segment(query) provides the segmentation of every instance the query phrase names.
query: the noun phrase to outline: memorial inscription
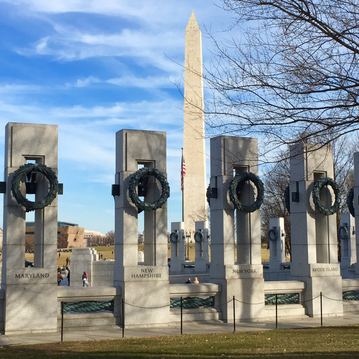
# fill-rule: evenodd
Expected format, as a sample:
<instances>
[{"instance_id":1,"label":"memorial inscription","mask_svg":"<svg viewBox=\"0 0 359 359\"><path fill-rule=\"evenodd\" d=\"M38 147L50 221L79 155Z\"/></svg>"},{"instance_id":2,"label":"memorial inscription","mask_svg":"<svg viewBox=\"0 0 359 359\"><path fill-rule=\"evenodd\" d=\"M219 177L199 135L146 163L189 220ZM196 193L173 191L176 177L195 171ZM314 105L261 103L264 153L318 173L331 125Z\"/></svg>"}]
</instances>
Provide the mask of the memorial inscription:
<instances>
[{"instance_id":1,"label":"memorial inscription","mask_svg":"<svg viewBox=\"0 0 359 359\"><path fill-rule=\"evenodd\" d=\"M257 273L257 270L255 269L233 269L233 273L241 274L242 273Z\"/></svg>"},{"instance_id":2,"label":"memorial inscription","mask_svg":"<svg viewBox=\"0 0 359 359\"><path fill-rule=\"evenodd\" d=\"M137 279L141 278L146 279L155 279L163 277L161 273L153 273L153 268L141 268L141 269L140 273L132 273L131 276L132 279Z\"/></svg>"},{"instance_id":3,"label":"memorial inscription","mask_svg":"<svg viewBox=\"0 0 359 359\"><path fill-rule=\"evenodd\" d=\"M17 279L26 278L30 279L41 278L48 278L50 274L48 273L15 273L15 278Z\"/></svg>"},{"instance_id":4,"label":"memorial inscription","mask_svg":"<svg viewBox=\"0 0 359 359\"><path fill-rule=\"evenodd\" d=\"M312 268L312 271L315 272L324 272L337 271L340 269L337 267L328 267L326 268L321 267L317 268Z\"/></svg>"}]
</instances>

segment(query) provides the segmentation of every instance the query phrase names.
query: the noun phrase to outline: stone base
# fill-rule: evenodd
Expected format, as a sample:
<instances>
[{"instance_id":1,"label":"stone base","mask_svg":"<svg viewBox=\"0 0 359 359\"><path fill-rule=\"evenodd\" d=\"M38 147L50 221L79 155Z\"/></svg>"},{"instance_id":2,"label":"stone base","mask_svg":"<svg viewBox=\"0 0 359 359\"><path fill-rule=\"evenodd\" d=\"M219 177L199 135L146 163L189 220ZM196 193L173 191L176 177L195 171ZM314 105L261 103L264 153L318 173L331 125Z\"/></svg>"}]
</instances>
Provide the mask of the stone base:
<instances>
[{"instance_id":1,"label":"stone base","mask_svg":"<svg viewBox=\"0 0 359 359\"><path fill-rule=\"evenodd\" d=\"M265 306L264 292L263 265L229 265L224 267L225 279L214 279L215 273L211 270L211 280L222 285L222 291L218 298L218 300L215 304L217 310L221 311L223 316L223 320L227 322L233 321L235 315L235 320L252 321L262 320L264 317L264 304ZM233 306L233 300L235 300L235 309Z\"/></svg>"},{"instance_id":2,"label":"stone base","mask_svg":"<svg viewBox=\"0 0 359 359\"><path fill-rule=\"evenodd\" d=\"M57 331L57 285L56 282L52 285L47 284L29 285L7 285L5 291L5 315L4 328L5 334L41 333L52 332Z\"/></svg>"},{"instance_id":3,"label":"stone base","mask_svg":"<svg viewBox=\"0 0 359 359\"><path fill-rule=\"evenodd\" d=\"M125 326L150 326L169 323L170 304L169 291L169 283L168 266L135 266L131 267L124 267L123 270L124 281L115 281L115 286L121 286L124 300L124 316Z\"/></svg>"},{"instance_id":4,"label":"stone base","mask_svg":"<svg viewBox=\"0 0 359 359\"><path fill-rule=\"evenodd\" d=\"M340 275L340 265L337 263L333 264L327 263L318 263L316 264L310 264L302 271L309 273L309 276L292 276L293 279L302 281L306 283L306 288L303 294L302 301L306 308L308 315L312 317L329 316L343 316L342 284L342 278ZM320 293L322 293L322 314L321 311Z\"/></svg>"}]
</instances>

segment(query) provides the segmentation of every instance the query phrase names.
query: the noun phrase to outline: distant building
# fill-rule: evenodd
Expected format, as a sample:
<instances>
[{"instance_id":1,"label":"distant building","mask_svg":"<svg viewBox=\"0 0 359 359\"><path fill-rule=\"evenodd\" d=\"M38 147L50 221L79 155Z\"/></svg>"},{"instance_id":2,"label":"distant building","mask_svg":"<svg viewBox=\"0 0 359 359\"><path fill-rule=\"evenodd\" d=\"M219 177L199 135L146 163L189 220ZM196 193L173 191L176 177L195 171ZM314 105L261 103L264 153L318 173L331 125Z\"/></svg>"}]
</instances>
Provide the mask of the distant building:
<instances>
[{"instance_id":1,"label":"distant building","mask_svg":"<svg viewBox=\"0 0 359 359\"><path fill-rule=\"evenodd\" d=\"M58 222L58 243L57 247L60 249L72 248L85 247L86 243L84 240L84 228L80 227L76 224L67 222ZM34 222L26 222L26 234L25 238L26 244L27 249L33 249L34 237L35 231Z\"/></svg>"},{"instance_id":2,"label":"distant building","mask_svg":"<svg viewBox=\"0 0 359 359\"><path fill-rule=\"evenodd\" d=\"M84 240L87 246L95 245L96 244L104 244L102 243L101 243L101 239L105 240L106 235L98 231L86 230L84 230Z\"/></svg>"}]
</instances>

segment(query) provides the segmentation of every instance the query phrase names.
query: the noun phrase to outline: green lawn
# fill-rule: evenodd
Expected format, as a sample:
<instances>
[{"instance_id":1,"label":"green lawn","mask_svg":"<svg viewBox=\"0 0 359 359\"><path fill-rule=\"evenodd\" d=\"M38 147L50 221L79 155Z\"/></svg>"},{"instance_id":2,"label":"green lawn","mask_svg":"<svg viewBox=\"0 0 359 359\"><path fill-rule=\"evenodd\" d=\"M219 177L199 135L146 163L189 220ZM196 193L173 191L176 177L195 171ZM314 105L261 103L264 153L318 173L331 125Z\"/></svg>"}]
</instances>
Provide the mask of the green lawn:
<instances>
[{"instance_id":1,"label":"green lawn","mask_svg":"<svg viewBox=\"0 0 359 359\"><path fill-rule=\"evenodd\" d=\"M91 247L97 250L97 253L103 253L103 258L110 259L114 259L114 245L110 246L103 246ZM61 252L60 257L57 252L57 262L58 266L62 266L66 264L66 258L69 257L71 261L71 252ZM189 259L193 261L195 260L195 243L191 243L189 249ZM262 256L262 261L267 262L269 261L269 250L263 248L261 252ZM24 257L32 261L34 260L34 254L30 253L26 253ZM170 244L168 246L168 257L170 258L171 255ZM143 250L144 245L139 245L139 250ZM235 248L234 256L236 256L236 250ZM187 256L188 251L185 255Z\"/></svg>"},{"instance_id":2,"label":"green lawn","mask_svg":"<svg viewBox=\"0 0 359 359\"><path fill-rule=\"evenodd\" d=\"M0 348L0 358L12 359L17 358L58 358L62 357L79 359L86 358L156 358L160 359L177 358L209 358L303 358L359 358L359 326L344 326L342 327L328 327L305 329L285 329L256 332L245 332L221 334L210 334L163 336L140 338L130 338L110 340L96 340L80 342L71 342L25 346L12 346Z\"/></svg>"}]
</instances>

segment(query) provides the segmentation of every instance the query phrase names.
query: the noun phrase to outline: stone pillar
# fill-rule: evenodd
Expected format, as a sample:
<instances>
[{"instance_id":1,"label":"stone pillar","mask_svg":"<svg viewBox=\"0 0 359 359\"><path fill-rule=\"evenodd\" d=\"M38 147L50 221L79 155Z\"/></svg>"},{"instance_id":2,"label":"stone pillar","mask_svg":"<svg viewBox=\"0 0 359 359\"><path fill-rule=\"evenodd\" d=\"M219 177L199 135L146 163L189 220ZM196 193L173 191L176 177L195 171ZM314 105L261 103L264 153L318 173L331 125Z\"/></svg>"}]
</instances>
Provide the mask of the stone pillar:
<instances>
[{"instance_id":1,"label":"stone pillar","mask_svg":"<svg viewBox=\"0 0 359 359\"><path fill-rule=\"evenodd\" d=\"M357 262L356 244L354 220L351 217L350 213L342 213L340 216L340 226L338 232L339 238L341 241L341 267L349 267L353 264Z\"/></svg>"},{"instance_id":2,"label":"stone pillar","mask_svg":"<svg viewBox=\"0 0 359 359\"><path fill-rule=\"evenodd\" d=\"M260 216L259 209L249 213L244 213L234 209L234 205L229 198L228 191L234 173L247 172L258 174L257 139L221 136L211 139L211 180L210 184L211 234L211 260L210 277L212 281L221 284L222 290L219 303L225 321L233 321L233 305L232 300L234 295L236 300L236 319L253 320L262 318L264 314L264 290L263 267L261 263L261 245ZM245 204L253 203L254 191L251 183L246 183L243 188L240 195L240 200ZM237 218L237 244L234 241L235 235L234 222L235 214ZM237 256L235 259L235 244L237 248Z\"/></svg>"},{"instance_id":3,"label":"stone pillar","mask_svg":"<svg viewBox=\"0 0 359 359\"><path fill-rule=\"evenodd\" d=\"M116 184L119 188L119 195L115 195L115 253L114 286L121 287L125 304L125 314L126 326L137 326L163 324L169 322L169 282L167 236L167 203L155 211L145 211L144 216L145 225L144 236L145 244L144 265L138 265L138 208L134 205L129 197L129 182L132 176L141 165L159 170L166 177L166 136L164 132L126 130L122 130L116 133ZM148 203L152 203L159 198L161 186L153 176L149 176L148 184L146 186L147 193L143 200Z\"/></svg>"},{"instance_id":4,"label":"stone pillar","mask_svg":"<svg viewBox=\"0 0 359 359\"><path fill-rule=\"evenodd\" d=\"M291 223L291 249L292 253L291 278L306 282L306 288L303 298L308 315L315 317L320 316L320 293L323 293L323 312L324 316L342 315L343 311L342 296L342 279L340 273L340 266L338 262L337 234L336 215L324 215L314 205L312 193L315 182L324 177L334 178L332 148L328 147L322 147L303 143L290 147L290 188L289 192ZM326 208L330 208L335 201L333 190L329 186L322 188L320 195L320 201Z\"/></svg>"},{"instance_id":5,"label":"stone pillar","mask_svg":"<svg viewBox=\"0 0 359 359\"><path fill-rule=\"evenodd\" d=\"M194 235L195 243L195 273L204 273L208 272L209 256L209 230L208 221L199 221L195 223L195 229L196 231Z\"/></svg>"},{"instance_id":6,"label":"stone pillar","mask_svg":"<svg viewBox=\"0 0 359 359\"><path fill-rule=\"evenodd\" d=\"M84 271L88 272L89 280L89 285L93 287L93 262L99 260L99 256L96 249L91 248L74 248L71 257L71 275L70 286L75 287L82 287L82 276Z\"/></svg>"},{"instance_id":7,"label":"stone pillar","mask_svg":"<svg viewBox=\"0 0 359 359\"><path fill-rule=\"evenodd\" d=\"M181 274L183 269L183 265L185 261L185 243L184 226L184 222L171 222L171 233L170 237L171 249L170 274Z\"/></svg>"},{"instance_id":8,"label":"stone pillar","mask_svg":"<svg viewBox=\"0 0 359 359\"><path fill-rule=\"evenodd\" d=\"M26 124L21 123L8 123L5 132L5 172L6 192L4 198L4 234L2 272L2 282L1 286L5 291L5 333L46 332L57 331L57 199L57 195L50 205L35 211L35 218L34 267L25 267L25 247L26 215L25 208L18 203L11 191L11 183L15 171L20 167L28 163L34 163L46 165L57 175L58 171L58 127L54 125ZM44 199L48 192L49 182L42 174L36 173L36 187L35 202ZM26 196L25 183L21 182L20 189L24 197Z\"/></svg>"},{"instance_id":9,"label":"stone pillar","mask_svg":"<svg viewBox=\"0 0 359 359\"><path fill-rule=\"evenodd\" d=\"M285 252L285 239L284 222L284 218L269 218L269 231L268 235L269 239L270 255L269 268L271 272L277 272L281 270L282 263L286 261Z\"/></svg>"}]
</instances>

